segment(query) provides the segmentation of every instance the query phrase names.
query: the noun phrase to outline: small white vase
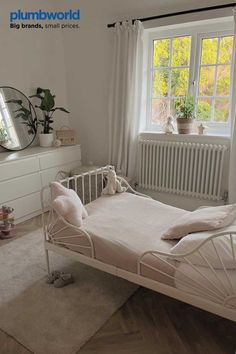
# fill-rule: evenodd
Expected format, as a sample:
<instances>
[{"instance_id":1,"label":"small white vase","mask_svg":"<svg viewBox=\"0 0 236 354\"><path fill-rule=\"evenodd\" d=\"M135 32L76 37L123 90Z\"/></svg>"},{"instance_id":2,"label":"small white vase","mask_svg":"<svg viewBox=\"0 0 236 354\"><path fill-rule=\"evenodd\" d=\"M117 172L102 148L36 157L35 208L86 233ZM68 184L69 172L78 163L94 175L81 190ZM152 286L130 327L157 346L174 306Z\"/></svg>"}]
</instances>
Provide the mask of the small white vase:
<instances>
[{"instance_id":1,"label":"small white vase","mask_svg":"<svg viewBox=\"0 0 236 354\"><path fill-rule=\"evenodd\" d=\"M53 143L54 139L54 137L53 133L44 134L42 133L40 134L39 135L39 142L41 147L51 147Z\"/></svg>"}]
</instances>

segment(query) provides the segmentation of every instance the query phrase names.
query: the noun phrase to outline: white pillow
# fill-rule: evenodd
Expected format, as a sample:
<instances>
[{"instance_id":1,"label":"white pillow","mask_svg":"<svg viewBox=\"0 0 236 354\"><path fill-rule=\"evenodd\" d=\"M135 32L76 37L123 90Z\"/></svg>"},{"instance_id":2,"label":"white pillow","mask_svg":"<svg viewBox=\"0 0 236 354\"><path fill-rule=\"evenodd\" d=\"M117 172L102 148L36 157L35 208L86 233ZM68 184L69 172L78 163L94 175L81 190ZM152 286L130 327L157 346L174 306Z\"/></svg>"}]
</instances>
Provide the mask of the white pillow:
<instances>
[{"instance_id":1,"label":"white pillow","mask_svg":"<svg viewBox=\"0 0 236 354\"><path fill-rule=\"evenodd\" d=\"M219 254L226 269L235 269L235 265L232 250L230 236L229 237L230 231L236 231L236 225L232 225L232 226L212 232L202 232L190 234L180 240L175 246L171 248L170 253L174 255L185 254L193 250L209 237L217 234L224 231L229 232L228 236L220 236L213 239L216 248L218 253ZM222 263L218 257L213 245L211 241L207 241L204 245L202 245L199 249L202 254L208 261L214 269L223 269ZM199 266L209 267L207 263L201 256L197 250L192 255L185 257L193 264ZM233 245L234 252L236 257L236 235L232 235ZM185 263L185 260L180 258L175 258L178 260Z\"/></svg>"},{"instance_id":2,"label":"white pillow","mask_svg":"<svg viewBox=\"0 0 236 354\"><path fill-rule=\"evenodd\" d=\"M53 200L52 205L59 215L63 216L67 221L73 225L80 227L82 224L82 219L87 217L88 214L79 197L75 191L71 189L66 188L57 182L53 182L50 184Z\"/></svg>"},{"instance_id":3,"label":"white pillow","mask_svg":"<svg viewBox=\"0 0 236 354\"><path fill-rule=\"evenodd\" d=\"M228 226L235 220L236 216L236 204L228 205L198 209L192 212L186 212L186 214L180 218L162 235L161 239L179 239L189 234L194 232L207 231L219 229Z\"/></svg>"}]
</instances>

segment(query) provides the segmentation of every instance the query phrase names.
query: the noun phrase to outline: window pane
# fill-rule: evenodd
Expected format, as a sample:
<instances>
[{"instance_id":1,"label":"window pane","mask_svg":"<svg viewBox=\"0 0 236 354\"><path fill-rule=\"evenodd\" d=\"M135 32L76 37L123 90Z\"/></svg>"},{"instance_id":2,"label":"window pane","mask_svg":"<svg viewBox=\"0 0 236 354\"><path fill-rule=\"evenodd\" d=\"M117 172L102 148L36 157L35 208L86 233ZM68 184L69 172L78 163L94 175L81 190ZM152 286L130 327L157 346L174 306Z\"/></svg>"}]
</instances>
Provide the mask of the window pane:
<instances>
[{"instance_id":1,"label":"window pane","mask_svg":"<svg viewBox=\"0 0 236 354\"><path fill-rule=\"evenodd\" d=\"M163 66L169 66L170 45L170 39L164 39L160 40L155 40L154 43L153 59L153 63L154 67Z\"/></svg>"},{"instance_id":2,"label":"window pane","mask_svg":"<svg viewBox=\"0 0 236 354\"><path fill-rule=\"evenodd\" d=\"M229 96L230 88L230 65L225 65L221 66L220 64L217 69L217 86L216 95L219 96Z\"/></svg>"},{"instance_id":3,"label":"window pane","mask_svg":"<svg viewBox=\"0 0 236 354\"><path fill-rule=\"evenodd\" d=\"M233 41L233 36L230 36L226 37L222 37L220 41L220 47L219 58L218 62L221 64L226 64L231 62L232 55Z\"/></svg>"},{"instance_id":4,"label":"window pane","mask_svg":"<svg viewBox=\"0 0 236 354\"><path fill-rule=\"evenodd\" d=\"M215 108L214 121L217 122L227 122L229 114L229 99L225 99L217 98L215 101Z\"/></svg>"},{"instance_id":5,"label":"window pane","mask_svg":"<svg viewBox=\"0 0 236 354\"><path fill-rule=\"evenodd\" d=\"M197 120L202 121L209 121L211 120L212 104L212 99L200 99L198 100L197 109Z\"/></svg>"},{"instance_id":6,"label":"window pane","mask_svg":"<svg viewBox=\"0 0 236 354\"><path fill-rule=\"evenodd\" d=\"M172 70L171 85L171 96L173 97L186 95L188 91L189 73L189 69L174 69Z\"/></svg>"},{"instance_id":7,"label":"window pane","mask_svg":"<svg viewBox=\"0 0 236 354\"><path fill-rule=\"evenodd\" d=\"M168 99L153 99L152 102L152 124L156 124L163 125L166 121L167 117L169 113L169 104L170 104Z\"/></svg>"},{"instance_id":8,"label":"window pane","mask_svg":"<svg viewBox=\"0 0 236 354\"><path fill-rule=\"evenodd\" d=\"M173 39L172 44L172 66L188 66L190 61L191 38L192 37L187 36L185 37L178 37Z\"/></svg>"},{"instance_id":9,"label":"window pane","mask_svg":"<svg viewBox=\"0 0 236 354\"><path fill-rule=\"evenodd\" d=\"M167 96L168 94L168 90L169 74L169 70L167 69L163 69L165 70L155 70L153 74L153 97Z\"/></svg>"},{"instance_id":10,"label":"window pane","mask_svg":"<svg viewBox=\"0 0 236 354\"><path fill-rule=\"evenodd\" d=\"M202 40L202 57L201 64L216 64L217 55L218 43L218 38L207 38Z\"/></svg>"},{"instance_id":11,"label":"window pane","mask_svg":"<svg viewBox=\"0 0 236 354\"><path fill-rule=\"evenodd\" d=\"M215 79L215 72L216 68L214 66L212 67L202 67L200 71L199 90L199 96L212 96L214 91Z\"/></svg>"}]
</instances>

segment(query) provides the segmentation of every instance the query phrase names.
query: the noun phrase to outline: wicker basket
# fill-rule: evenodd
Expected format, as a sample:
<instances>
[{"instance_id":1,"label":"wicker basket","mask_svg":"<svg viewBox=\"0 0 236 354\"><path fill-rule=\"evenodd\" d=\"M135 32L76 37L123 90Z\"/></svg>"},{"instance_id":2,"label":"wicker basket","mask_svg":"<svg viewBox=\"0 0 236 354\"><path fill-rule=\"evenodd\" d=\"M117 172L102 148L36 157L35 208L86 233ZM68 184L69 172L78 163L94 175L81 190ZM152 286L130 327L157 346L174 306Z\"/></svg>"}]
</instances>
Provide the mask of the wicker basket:
<instances>
[{"instance_id":1,"label":"wicker basket","mask_svg":"<svg viewBox=\"0 0 236 354\"><path fill-rule=\"evenodd\" d=\"M56 138L61 141L61 145L63 146L70 145L75 145L76 143L75 131L70 129L69 127L65 126L63 126L63 127L56 131Z\"/></svg>"}]
</instances>

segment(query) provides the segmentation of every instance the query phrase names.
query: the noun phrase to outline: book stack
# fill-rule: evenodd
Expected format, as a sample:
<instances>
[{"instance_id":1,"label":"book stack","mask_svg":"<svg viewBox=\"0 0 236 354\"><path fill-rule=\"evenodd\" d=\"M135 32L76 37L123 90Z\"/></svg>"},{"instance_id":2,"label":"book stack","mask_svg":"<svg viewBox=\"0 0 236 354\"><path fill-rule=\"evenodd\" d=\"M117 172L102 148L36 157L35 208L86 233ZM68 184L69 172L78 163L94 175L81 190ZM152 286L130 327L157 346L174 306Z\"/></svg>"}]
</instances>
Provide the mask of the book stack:
<instances>
[{"instance_id":1,"label":"book stack","mask_svg":"<svg viewBox=\"0 0 236 354\"><path fill-rule=\"evenodd\" d=\"M10 238L16 235L16 230L14 222L14 217L12 216L13 208L6 206L2 206L0 209L0 238L3 239Z\"/></svg>"}]
</instances>

